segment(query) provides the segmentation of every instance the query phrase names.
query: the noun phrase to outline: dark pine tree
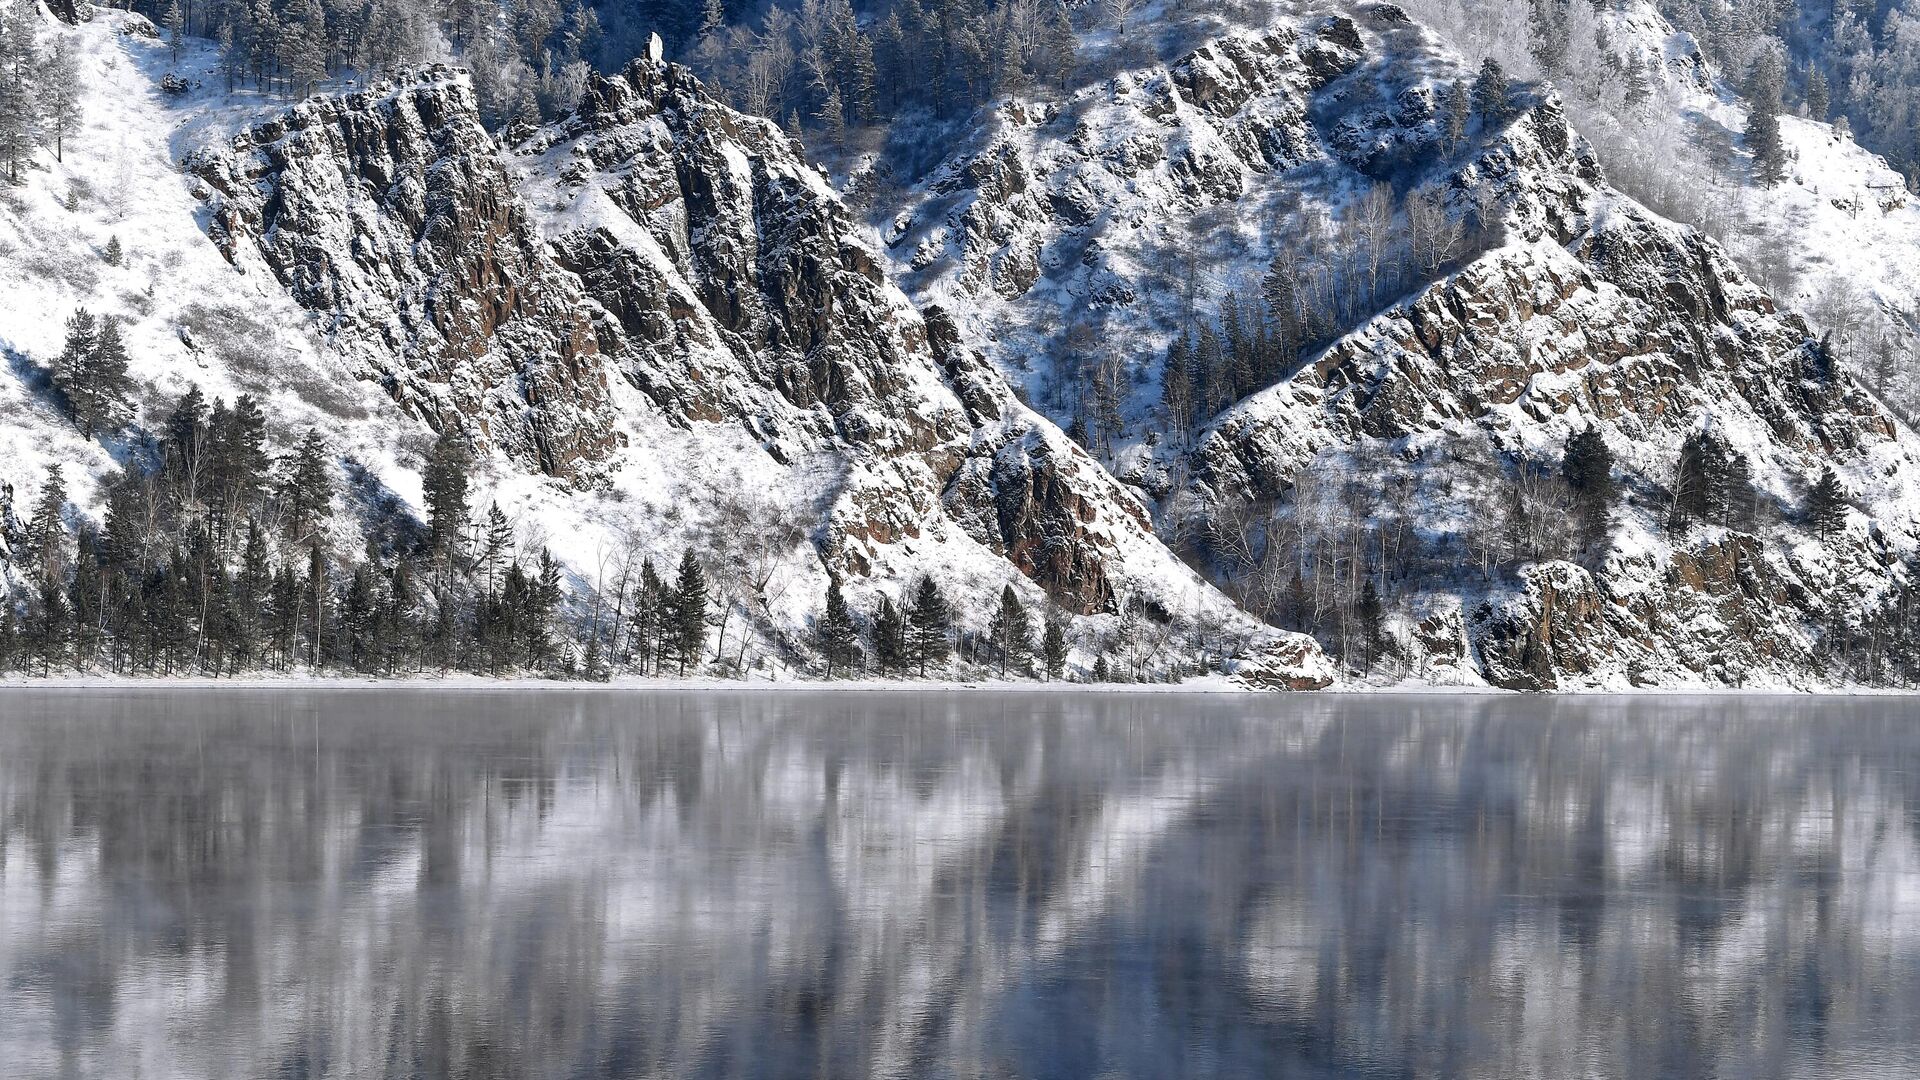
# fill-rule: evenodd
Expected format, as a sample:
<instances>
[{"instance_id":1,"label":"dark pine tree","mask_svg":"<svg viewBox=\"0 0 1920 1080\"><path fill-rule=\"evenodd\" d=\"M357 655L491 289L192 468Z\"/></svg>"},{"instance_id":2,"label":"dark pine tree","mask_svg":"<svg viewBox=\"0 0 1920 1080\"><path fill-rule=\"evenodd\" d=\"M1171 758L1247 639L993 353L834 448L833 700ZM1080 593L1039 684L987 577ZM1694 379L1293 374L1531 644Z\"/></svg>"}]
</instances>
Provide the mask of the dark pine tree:
<instances>
[{"instance_id":1,"label":"dark pine tree","mask_svg":"<svg viewBox=\"0 0 1920 1080\"><path fill-rule=\"evenodd\" d=\"M999 674L1004 677L1010 667L1017 672L1026 672L1029 668L1032 652L1030 617L1012 585L1008 583L1003 589L999 604L990 621L989 637L999 661Z\"/></svg>"},{"instance_id":2,"label":"dark pine tree","mask_svg":"<svg viewBox=\"0 0 1920 1080\"><path fill-rule=\"evenodd\" d=\"M428 552L435 558L458 562L462 539L469 514L468 491L472 459L464 437L449 424L436 439L422 472L423 493L429 516Z\"/></svg>"},{"instance_id":3,"label":"dark pine tree","mask_svg":"<svg viewBox=\"0 0 1920 1080\"><path fill-rule=\"evenodd\" d=\"M1517 115L1512 85L1500 64L1490 56L1484 62L1473 84L1471 94L1474 110L1480 114L1488 129L1504 125Z\"/></svg>"},{"instance_id":4,"label":"dark pine tree","mask_svg":"<svg viewBox=\"0 0 1920 1080\"><path fill-rule=\"evenodd\" d=\"M924 678L929 667L943 665L951 654L952 612L946 600L930 577L923 577L918 584L909 613L911 650L920 676Z\"/></svg>"},{"instance_id":5,"label":"dark pine tree","mask_svg":"<svg viewBox=\"0 0 1920 1080\"><path fill-rule=\"evenodd\" d=\"M858 632L837 578L830 580L825 599L824 612L816 627L817 643L826 664L826 674L831 679L837 669L847 675L851 675L859 649Z\"/></svg>"},{"instance_id":6,"label":"dark pine tree","mask_svg":"<svg viewBox=\"0 0 1920 1080\"><path fill-rule=\"evenodd\" d=\"M1845 528L1847 509L1844 489L1835 471L1829 466L1824 468L1809 494L1807 514L1809 523L1815 534L1824 540L1830 541L1840 535Z\"/></svg>"},{"instance_id":7,"label":"dark pine tree","mask_svg":"<svg viewBox=\"0 0 1920 1080\"><path fill-rule=\"evenodd\" d=\"M911 656L908 640L908 626L900 610L889 598L883 597L872 618L872 632L876 662L882 671L889 674L897 673L905 669Z\"/></svg>"},{"instance_id":8,"label":"dark pine tree","mask_svg":"<svg viewBox=\"0 0 1920 1080\"><path fill-rule=\"evenodd\" d=\"M708 595L705 573L694 553L690 549L683 555L672 592L671 609L671 645L682 676L686 674L690 663L697 669L705 645Z\"/></svg>"},{"instance_id":9,"label":"dark pine tree","mask_svg":"<svg viewBox=\"0 0 1920 1080\"><path fill-rule=\"evenodd\" d=\"M1042 647L1042 658L1045 677L1049 680L1056 681L1063 676L1067 659L1068 651L1065 635L1065 628L1063 619L1049 616L1045 623Z\"/></svg>"},{"instance_id":10,"label":"dark pine tree","mask_svg":"<svg viewBox=\"0 0 1920 1080\"><path fill-rule=\"evenodd\" d=\"M1592 550L1606 541L1615 488L1612 473L1614 457L1598 427L1589 426L1569 437L1563 455L1562 474L1575 494L1578 536L1583 547Z\"/></svg>"}]
</instances>

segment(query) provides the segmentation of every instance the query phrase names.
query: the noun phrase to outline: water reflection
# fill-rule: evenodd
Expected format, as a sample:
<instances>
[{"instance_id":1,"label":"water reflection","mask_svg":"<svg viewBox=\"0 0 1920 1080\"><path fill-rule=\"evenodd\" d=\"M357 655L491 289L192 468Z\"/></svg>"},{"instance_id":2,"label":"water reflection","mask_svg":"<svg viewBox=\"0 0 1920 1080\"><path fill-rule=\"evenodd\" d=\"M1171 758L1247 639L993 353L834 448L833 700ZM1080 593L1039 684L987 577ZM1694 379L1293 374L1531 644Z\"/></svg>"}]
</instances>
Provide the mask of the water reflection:
<instances>
[{"instance_id":1,"label":"water reflection","mask_svg":"<svg viewBox=\"0 0 1920 1080\"><path fill-rule=\"evenodd\" d=\"M10 1076L1441 1076L1912 1076L1920 1067L1920 732L1905 701L963 695L0 691L0 1072Z\"/></svg>"}]
</instances>

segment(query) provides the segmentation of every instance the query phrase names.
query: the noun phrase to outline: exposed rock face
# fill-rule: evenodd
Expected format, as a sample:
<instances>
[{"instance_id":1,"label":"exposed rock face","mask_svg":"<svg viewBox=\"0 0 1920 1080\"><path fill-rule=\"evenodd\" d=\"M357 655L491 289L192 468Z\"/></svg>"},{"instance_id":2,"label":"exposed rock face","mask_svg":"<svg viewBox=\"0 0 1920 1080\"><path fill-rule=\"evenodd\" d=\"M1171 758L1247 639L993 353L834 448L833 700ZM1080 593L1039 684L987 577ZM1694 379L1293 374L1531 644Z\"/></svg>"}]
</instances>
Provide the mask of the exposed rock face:
<instances>
[{"instance_id":1,"label":"exposed rock face","mask_svg":"<svg viewBox=\"0 0 1920 1080\"><path fill-rule=\"evenodd\" d=\"M1815 686L1825 684L1817 627L1834 608L1806 590L1812 566L1800 565L1804 551L1769 552L1757 536L1725 533L1681 549L1662 563L1649 558L1616 559L1597 576L1574 564L1557 562L1525 567L1519 594L1502 602L1486 604L1475 616L1473 628L1488 681L1510 689L1551 690L1564 686L1678 684L1736 686L1754 683Z\"/></svg>"},{"instance_id":2,"label":"exposed rock face","mask_svg":"<svg viewBox=\"0 0 1920 1080\"><path fill-rule=\"evenodd\" d=\"M586 480L614 448L606 369L575 281L554 266L482 128L469 88L449 71L436 70L416 81L337 98L316 98L239 137L228 151L196 156L190 167L211 188L209 233L236 264L263 263L303 305L324 315L331 336L409 411L437 428L453 423L520 461L557 476Z\"/></svg>"}]
</instances>

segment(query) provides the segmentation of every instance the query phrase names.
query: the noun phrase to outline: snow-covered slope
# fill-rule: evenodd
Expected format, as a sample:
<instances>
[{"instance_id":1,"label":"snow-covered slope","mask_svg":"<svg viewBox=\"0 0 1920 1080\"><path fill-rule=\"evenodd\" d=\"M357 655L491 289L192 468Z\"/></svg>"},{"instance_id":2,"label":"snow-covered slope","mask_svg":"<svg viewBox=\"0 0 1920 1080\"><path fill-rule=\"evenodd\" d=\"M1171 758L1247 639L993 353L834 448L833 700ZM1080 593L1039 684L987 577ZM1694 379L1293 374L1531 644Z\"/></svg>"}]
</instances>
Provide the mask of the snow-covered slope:
<instances>
[{"instance_id":1,"label":"snow-covered slope","mask_svg":"<svg viewBox=\"0 0 1920 1080\"><path fill-rule=\"evenodd\" d=\"M1784 183L1768 188L1753 182L1749 150L1742 145L1749 110L1736 88L1744 73L1716 71L1692 36L1673 27L1650 0L1600 7L1570 6L1574 40L1604 40L1616 57L1649 61L1645 101L1627 102L1623 77L1600 57L1582 54L1582 61L1556 79L1569 98L1577 125L1594 142L1615 184L1667 216L1702 227L1724 242L1744 269L1767 287L1778 302L1805 315L1871 383L1908 411L1920 397L1920 384L1901 358L1912 354L1920 338L1920 207L1885 159L1859 146L1843 124L1829 124L1789 112L1779 119L1789 165ZM1497 54L1525 73L1533 70L1526 46L1526 0L1494 0L1463 6L1447 0L1413 0L1411 10L1434 19L1471 60Z\"/></svg>"},{"instance_id":2,"label":"snow-covered slope","mask_svg":"<svg viewBox=\"0 0 1920 1080\"><path fill-rule=\"evenodd\" d=\"M48 367L63 345L64 321L78 306L120 321L131 359L135 405L151 418L192 385L230 401L241 392L255 395L285 430L323 426L342 462L361 463L406 488L410 479L399 465L420 452L422 436L352 362L316 339L303 312L271 276L241 273L227 264L200 226L201 206L179 169L172 140L178 124L209 119L197 102L175 106L157 89L166 47L123 31L123 15L103 11L87 26L69 28L47 21L42 35L67 34L77 43L86 94L81 125L66 141L62 160L39 156L22 185L0 188L0 351L7 363L0 394L0 504L30 498L49 464L62 464L76 506L98 508L98 482L144 449L137 438L89 441L61 416L47 390ZM117 266L105 257L116 239L123 253ZM245 98L235 98L233 109L248 110Z\"/></svg>"}]
</instances>

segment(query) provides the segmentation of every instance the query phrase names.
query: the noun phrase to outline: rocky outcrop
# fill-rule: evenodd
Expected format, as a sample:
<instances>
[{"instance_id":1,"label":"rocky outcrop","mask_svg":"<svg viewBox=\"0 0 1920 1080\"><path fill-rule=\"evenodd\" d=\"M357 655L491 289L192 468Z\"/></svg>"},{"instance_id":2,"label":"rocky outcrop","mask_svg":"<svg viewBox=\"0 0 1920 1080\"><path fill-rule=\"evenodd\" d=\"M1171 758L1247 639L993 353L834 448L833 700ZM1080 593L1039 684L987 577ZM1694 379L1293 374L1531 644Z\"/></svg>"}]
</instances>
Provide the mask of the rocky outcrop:
<instances>
[{"instance_id":1,"label":"rocky outcrop","mask_svg":"<svg viewBox=\"0 0 1920 1080\"><path fill-rule=\"evenodd\" d=\"M1237 653L1229 663L1230 681L1249 689L1303 691L1326 689L1334 684L1336 676L1335 666L1306 638L1297 636L1272 642Z\"/></svg>"},{"instance_id":2,"label":"rocky outcrop","mask_svg":"<svg viewBox=\"0 0 1920 1080\"><path fill-rule=\"evenodd\" d=\"M575 281L554 266L479 120L469 87L449 70L436 69L419 78L338 98L315 98L236 138L230 148L195 156L189 166L206 187L210 236L236 265L264 265L302 305L320 314L325 332L409 412L437 428L453 424L522 463L559 477L588 481L615 448L607 372Z\"/></svg>"},{"instance_id":3,"label":"rocky outcrop","mask_svg":"<svg viewBox=\"0 0 1920 1080\"><path fill-rule=\"evenodd\" d=\"M1015 100L925 181L883 232L909 289L966 311L962 332L991 343L990 357L1061 418L1085 409L1079 371L1116 350L1134 379L1115 467L1170 515L1250 503L1290 513L1298 477L1316 461L1381 460L1412 485L1464 443L1483 456L1466 489L1436 479L1408 509L1410 526L1428 536L1458 535L1459 519L1521 472L1553 472L1569 433L1597 426L1618 456L1625 497L1609 555L1508 567L1488 580L1440 568L1400 591L1402 660L1427 677L1519 687L1818 683L1836 634L1823 589L1848 588L1862 620L1886 619L1916 556L1915 440L1706 237L1660 220L1608 188L1597 158L1548 86L1516 86L1511 117L1475 116L1460 140L1447 134L1445 94L1473 72L1397 7L1361 1L1272 30L1227 32L1169 64L1140 67L1053 100ZM1404 230L1415 206L1440 206L1470 236L1458 257L1368 318L1279 383L1218 415L1191 444L1162 437L1154 373L1168 337L1233 287L1245 303L1275 254L1293 244L1300 274L1337 274L1338 253L1365 240L1351 193L1386 183ZM1661 518L1682 440L1705 427L1727 438L1751 467L1766 511L1749 534L1712 530L1670 543ZM1809 480L1831 461L1888 510L1860 542L1809 549L1799 510ZM1698 79L1698 53L1676 38L1666 54L1678 73Z\"/></svg>"},{"instance_id":4,"label":"rocky outcrop","mask_svg":"<svg viewBox=\"0 0 1920 1080\"><path fill-rule=\"evenodd\" d=\"M1818 625L1825 612L1789 559L1768 552L1757 536L1725 533L1677 551L1665 562L1646 558L1616 560L1597 576L1566 561L1524 567L1516 596L1481 607L1472 625L1485 678L1498 687L1547 691L1568 686L1668 686L1823 685Z\"/></svg>"}]
</instances>

